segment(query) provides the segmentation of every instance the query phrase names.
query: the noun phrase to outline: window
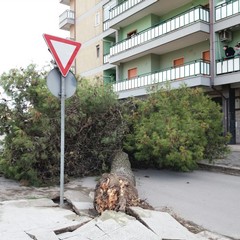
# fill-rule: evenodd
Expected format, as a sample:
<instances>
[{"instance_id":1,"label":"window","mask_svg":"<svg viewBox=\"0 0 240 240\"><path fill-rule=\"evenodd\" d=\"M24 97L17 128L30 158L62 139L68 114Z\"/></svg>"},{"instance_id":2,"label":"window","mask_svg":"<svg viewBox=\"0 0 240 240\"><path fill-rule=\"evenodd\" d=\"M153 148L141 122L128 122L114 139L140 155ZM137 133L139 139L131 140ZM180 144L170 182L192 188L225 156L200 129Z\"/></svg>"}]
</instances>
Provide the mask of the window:
<instances>
[{"instance_id":1,"label":"window","mask_svg":"<svg viewBox=\"0 0 240 240\"><path fill-rule=\"evenodd\" d=\"M178 58L180 59L175 59L173 62L173 66L176 67L182 66L184 63L184 58Z\"/></svg>"},{"instance_id":2,"label":"window","mask_svg":"<svg viewBox=\"0 0 240 240\"><path fill-rule=\"evenodd\" d=\"M98 59L100 56L100 46L98 44L96 47L96 55Z\"/></svg>"},{"instance_id":3,"label":"window","mask_svg":"<svg viewBox=\"0 0 240 240\"><path fill-rule=\"evenodd\" d=\"M205 61L210 61L210 52L208 49L206 52L205 50L202 54L202 59Z\"/></svg>"},{"instance_id":4,"label":"window","mask_svg":"<svg viewBox=\"0 0 240 240\"><path fill-rule=\"evenodd\" d=\"M136 77L137 77L137 68L131 68L133 69L129 69L128 72L128 79L130 79Z\"/></svg>"},{"instance_id":5,"label":"window","mask_svg":"<svg viewBox=\"0 0 240 240\"><path fill-rule=\"evenodd\" d=\"M95 26L98 26L100 23L100 14L98 11L95 15Z\"/></svg>"}]
</instances>

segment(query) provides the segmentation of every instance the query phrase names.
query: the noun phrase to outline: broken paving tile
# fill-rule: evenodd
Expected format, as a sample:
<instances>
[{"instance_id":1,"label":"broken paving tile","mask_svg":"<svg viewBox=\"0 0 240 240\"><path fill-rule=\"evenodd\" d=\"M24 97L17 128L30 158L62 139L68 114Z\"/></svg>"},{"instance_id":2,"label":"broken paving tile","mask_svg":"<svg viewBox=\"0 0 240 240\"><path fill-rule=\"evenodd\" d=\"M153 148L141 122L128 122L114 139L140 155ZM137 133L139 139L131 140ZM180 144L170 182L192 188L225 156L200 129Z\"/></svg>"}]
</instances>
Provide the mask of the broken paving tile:
<instances>
[{"instance_id":1,"label":"broken paving tile","mask_svg":"<svg viewBox=\"0 0 240 240\"><path fill-rule=\"evenodd\" d=\"M86 222L92 219L88 217L81 217L69 210L60 208L51 203L51 200L43 200L43 202L38 199L35 200L31 200L2 202L0 207L1 213L1 219L0 230L1 234L10 234L14 233L18 234L22 234L22 232L28 232L34 229L43 229L56 232L62 232L69 229L71 230L77 228ZM45 207L47 206L55 206L53 207Z\"/></svg>"},{"instance_id":2,"label":"broken paving tile","mask_svg":"<svg viewBox=\"0 0 240 240\"><path fill-rule=\"evenodd\" d=\"M134 240L143 240L147 239L156 240L160 240L160 238L154 233L148 229L133 217L121 212L109 211L104 211L101 216L94 219L71 233L68 234L66 239L70 240L77 239L83 239L80 237L84 237L88 239L95 240L109 240L107 239L116 240L126 240L130 239ZM59 239L64 239L61 235Z\"/></svg>"},{"instance_id":3,"label":"broken paving tile","mask_svg":"<svg viewBox=\"0 0 240 240\"><path fill-rule=\"evenodd\" d=\"M176 240L174 239L183 240L189 240L189 239L193 240L197 239L194 233L189 232L187 228L186 228L177 221L169 214L165 212L160 212L152 210L149 210L143 209L139 207L132 207L130 208L137 217L138 218L143 222L154 232L163 239L172 240L170 239Z\"/></svg>"},{"instance_id":4,"label":"broken paving tile","mask_svg":"<svg viewBox=\"0 0 240 240\"><path fill-rule=\"evenodd\" d=\"M89 211L89 209L93 209L93 202L91 198L87 196L86 195L86 194L79 191L71 190L67 190L64 194L65 197L67 201L72 207L75 212L79 215L84 215L91 216L91 214Z\"/></svg>"},{"instance_id":5,"label":"broken paving tile","mask_svg":"<svg viewBox=\"0 0 240 240\"><path fill-rule=\"evenodd\" d=\"M97 227L96 226L96 219L94 219L87 223L82 226L74 231L58 235L58 236L60 240L66 239L70 240L75 239L96 239L99 237L101 237L106 234Z\"/></svg>"},{"instance_id":6,"label":"broken paving tile","mask_svg":"<svg viewBox=\"0 0 240 240\"><path fill-rule=\"evenodd\" d=\"M27 232L26 232L32 239L41 240L59 240L59 239L56 234L52 231L43 229L34 229L32 230L31 230Z\"/></svg>"},{"instance_id":7,"label":"broken paving tile","mask_svg":"<svg viewBox=\"0 0 240 240\"><path fill-rule=\"evenodd\" d=\"M92 202L92 199L84 193L80 191L72 190L68 190L64 192L64 197L72 201L77 202Z\"/></svg>"}]
</instances>

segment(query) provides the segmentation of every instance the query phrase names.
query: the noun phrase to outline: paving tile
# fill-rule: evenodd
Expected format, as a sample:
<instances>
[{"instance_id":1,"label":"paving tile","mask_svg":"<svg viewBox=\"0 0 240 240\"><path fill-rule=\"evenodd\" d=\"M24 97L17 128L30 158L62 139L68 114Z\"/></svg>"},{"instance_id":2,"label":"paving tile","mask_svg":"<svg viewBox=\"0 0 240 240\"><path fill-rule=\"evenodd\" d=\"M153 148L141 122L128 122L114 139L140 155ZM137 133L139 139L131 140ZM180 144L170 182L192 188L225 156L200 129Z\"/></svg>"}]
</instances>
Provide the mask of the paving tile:
<instances>
[{"instance_id":1,"label":"paving tile","mask_svg":"<svg viewBox=\"0 0 240 240\"><path fill-rule=\"evenodd\" d=\"M32 240L32 238L24 232L3 232L5 233L0 232L0 239L3 240Z\"/></svg>"},{"instance_id":2,"label":"paving tile","mask_svg":"<svg viewBox=\"0 0 240 240\"><path fill-rule=\"evenodd\" d=\"M58 236L60 240L66 239L70 240L81 239L83 238L84 240L85 238L90 240L91 239L96 239L105 235L105 233L100 229L96 226L96 219L93 220L87 223L81 227L77 229L74 231L62 234Z\"/></svg>"},{"instance_id":3,"label":"paving tile","mask_svg":"<svg viewBox=\"0 0 240 240\"><path fill-rule=\"evenodd\" d=\"M157 235L148 229L142 224L133 217L129 216L124 213L111 211L105 211L101 216L96 218L90 222L79 228L71 233L65 234L66 239L73 240L74 239L81 239L81 237L87 237L87 239L98 240L109 240L107 239L116 240L144 240L148 239L155 240L162 240ZM63 235L59 237L62 240L64 240Z\"/></svg>"},{"instance_id":4,"label":"paving tile","mask_svg":"<svg viewBox=\"0 0 240 240\"><path fill-rule=\"evenodd\" d=\"M161 212L150 210L143 209L138 207L132 207L131 210L141 218L141 220L145 222L150 229L163 239L171 240L177 240L175 239L182 240L193 240L197 239L194 234L190 232L169 214L165 212Z\"/></svg>"},{"instance_id":5,"label":"paving tile","mask_svg":"<svg viewBox=\"0 0 240 240\"><path fill-rule=\"evenodd\" d=\"M111 238L109 239L118 240L144 240L148 239L155 240L161 240L162 238L158 236L143 225L138 221L136 220L134 221L130 221L125 224L127 225L122 226L119 228L115 230L107 232L107 235Z\"/></svg>"},{"instance_id":6,"label":"paving tile","mask_svg":"<svg viewBox=\"0 0 240 240\"><path fill-rule=\"evenodd\" d=\"M27 231L27 234L33 238L31 239L44 240L59 240L59 239L56 234L52 231L43 229L33 229L35 230Z\"/></svg>"},{"instance_id":7,"label":"paving tile","mask_svg":"<svg viewBox=\"0 0 240 240\"><path fill-rule=\"evenodd\" d=\"M7 235L11 236L15 234L18 235L22 235L23 232L30 232L35 231L39 229L44 229L47 231L55 231L61 229L73 228L77 227L83 223L92 219L84 216L81 217L69 210L57 207L54 204L51 200L47 201L43 200L23 200L19 201L15 200L17 201L2 202L0 206L0 211L1 215L0 222L0 232L4 235L5 239ZM10 240L16 239L18 240L18 238L13 238ZM0 238L1 240L4 238Z\"/></svg>"}]
</instances>

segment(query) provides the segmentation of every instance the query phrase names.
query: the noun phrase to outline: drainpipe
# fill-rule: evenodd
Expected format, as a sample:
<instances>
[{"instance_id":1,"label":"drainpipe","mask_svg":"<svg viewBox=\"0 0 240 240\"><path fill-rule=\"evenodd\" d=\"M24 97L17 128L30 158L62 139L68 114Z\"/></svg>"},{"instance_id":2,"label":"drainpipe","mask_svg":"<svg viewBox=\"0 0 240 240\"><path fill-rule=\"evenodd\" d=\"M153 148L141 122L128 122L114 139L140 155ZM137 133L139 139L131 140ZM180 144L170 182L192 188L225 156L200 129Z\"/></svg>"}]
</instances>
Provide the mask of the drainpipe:
<instances>
[{"instance_id":1,"label":"drainpipe","mask_svg":"<svg viewBox=\"0 0 240 240\"><path fill-rule=\"evenodd\" d=\"M118 83L120 78L119 73L120 75L119 70L119 65L116 65L116 80L115 78L116 83Z\"/></svg>"},{"instance_id":2,"label":"drainpipe","mask_svg":"<svg viewBox=\"0 0 240 240\"><path fill-rule=\"evenodd\" d=\"M209 9L210 13L210 80L211 88L219 94L227 101L227 99L223 94L223 93L218 90L214 87L215 69L216 64L214 63L216 62L215 57L215 40L216 42L214 26L215 11L214 0L210 0L210 5Z\"/></svg>"},{"instance_id":3,"label":"drainpipe","mask_svg":"<svg viewBox=\"0 0 240 240\"><path fill-rule=\"evenodd\" d=\"M229 105L228 99L224 96L222 92L216 89L214 86L215 71L216 65L216 60L215 55L216 57L215 50L215 44L216 40L215 33L214 25L215 21L215 9L214 0L209 0L210 26L209 25L210 31L210 80L211 88L221 96L224 100L225 106L223 106L224 116L226 116L224 124L225 132L225 134L228 130L229 122L229 115L228 117L229 108L228 103Z\"/></svg>"},{"instance_id":4,"label":"drainpipe","mask_svg":"<svg viewBox=\"0 0 240 240\"><path fill-rule=\"evenodd\" d=\"M116 83L119 82L120 76L120 70L119 72L120 63L116 65ZM117 29L115 32L115 42L118 42L119 40L119 33L120 29Z\"/></svg>"},{"instance_id":5,"label":"drainpipe","mask_svg":"<svg viewBox=\"0 0 240 240\"><path fill-rule=\"evenodd\" d=\"M209 27L210 33L210 83L212 87L214 84L215 70L214 72L215 66L215 38L214 23L215 11L214 4L214 0L210 0L209 10L210 18L210 23Z\"/></svg>"},{"instance_id":6,"label":"drainpipe","mask_svg":"<svg viewBox=\"0 0 240 240\"><path fill-rule=\"evenodd\" d=\"M229 108L229 103L228 98L225 97L222 92L218 90L212 85L211 88L221 96L225 101L224 103L225 103L223 107L224 116L225 116L224 126L225 132L224 130L225 135L229 130L229 114L228 116Z\"/></svg>"},{"instance_id":7,"label":"drainpipe","mask_svg":"<svg viewBox=\"0 0 240 240\"><path fill-rule=\"evenodd\" d=\"M230 144L236 144L236 133L235 118L236 120L235 111L235 89L231 88L229 84L229 113L230 117L229 126L229 130L232 136L231 141L230 139Z\"/></svg>"}]
</instances>

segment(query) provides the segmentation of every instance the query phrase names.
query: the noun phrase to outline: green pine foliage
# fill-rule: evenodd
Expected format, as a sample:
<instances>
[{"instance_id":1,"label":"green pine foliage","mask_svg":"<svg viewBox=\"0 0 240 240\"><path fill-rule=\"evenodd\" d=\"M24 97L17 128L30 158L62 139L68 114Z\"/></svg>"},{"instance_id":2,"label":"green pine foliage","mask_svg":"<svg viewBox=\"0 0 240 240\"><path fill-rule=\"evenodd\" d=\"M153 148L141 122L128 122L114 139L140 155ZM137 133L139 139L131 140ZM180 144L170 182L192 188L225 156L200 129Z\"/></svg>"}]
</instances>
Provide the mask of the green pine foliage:
<instances>
[{"instance_id":1,"label":"green pine foliage","mask_svg":"<svg viewBox=\"0 0 240 240\"><path fill-rule=\"evenodd\" d=\"M58 100L49 94L46 84L46 72L38 72L35 65L30 65L25 69L13 69L1 76L0 81L1 85L5 91L6 96L0 102L1 117L0 120L0 133L5 135L3 151L0 156L0 169L6 177L18 180L23 180L31 184L38 185L44 180L50 178L52 175L51 169L58 163L57 157L59 157L57 140L59 140L58 134L59 120L57 116L60 110Z\"/></svg>"},{"instance_id":2,"label":"green pine foliage","mask_svg":"<svg viewBox=\"0 0 240 240\"><path fill-rule=\"evenodd\" d=\"M118 101L110 86L104 86L100 84L91 84L87 79L79 79L76 93L65 101L65 182L69 178L101 173L109 169L112 153L122 147L134 157L133 166L155 166L187 171L194 169L197 161L204 158L213 159L226 152L229 136L222 135L222 114L219 106L204 94L202 90L197 88L193 89L184 86L178 89L173 90L168 87L159 90L151 94L145 100L137 99ZM47 72L37 70L35 65L30 65L25 69L13 69L0 76L0 85L4 89L6 96L0 95L0 135L6 135L0 149L0 173L7 177L33 185L48 185L59 182L60 166L60 100L49 92L46 82Z\"/></svg>"},{"instance_id":3,"label":"green pine foliage","mask_svg":"<svg viewBox=\"0 0 240 240\"><path fill-rule=\"evenodd\" d=\"M227 143L229 140L229 136L222 136L222 114L219 106L203 93L200 88L188 88L185 86L173 90L168 86L165 87L149 95L148 99L142 100L134 100L132 110L132 114L127 118L131 126L131 130L127 135L124 144L125 149L133 156L136 161L132 163L136 166L144 165L145 166L152 166L168 168L183 171L194 170L197 166L197 161L205 158L212 159L227 151Z\"/></svg>"},{"instance_id":4,"label":"green pine foliage","mask_svg":"<svg viewBox=\"0 0 240 240\"><path fill-rule=\"evenodd\" d=\"M105 86L97 84L92 85L85 79L81 79L77 93L68 101L66 108L66 126L68 126L66 130L66 142L68 143L66 146L66 157L68 160L66 164L66 169L70 177L71 176L79 176L88 175L92 173L99 173L99 171L106 171L110 166L110 160L114 151L122 147L123 138L127 129L126 123L122 116L122 108L110 86Z\"/></svg>"},{"instance_id":5,"label":"green pine foliage","mask_svg":"<svg viewBox=\"0 0 240 240\"><path fill-rule=\"evenodd\" d=\"M6 73L0 75L0 84L6 92L6 97L0 96L0 135L6 135L3 144L3 148L0 153L0 171L7 177L28 183L34 185L49 185L59 181L60 165L60 100L49 92L46 82L47 72L41 71L37 71L35 65L30 65L25 69L13 69ZM75 95L65 101L65 178L67 182L68 177L78 177L95 173L99 173L109 167L109 159L113 151L122 145L122 139L126 129L116 97L110 88L107 88L100 85L92 85L84 79L80 79Z\"/></svg>"}]
</instances>

